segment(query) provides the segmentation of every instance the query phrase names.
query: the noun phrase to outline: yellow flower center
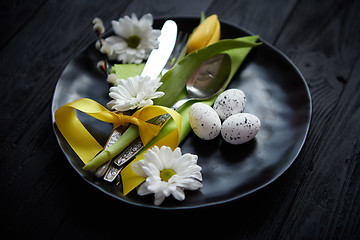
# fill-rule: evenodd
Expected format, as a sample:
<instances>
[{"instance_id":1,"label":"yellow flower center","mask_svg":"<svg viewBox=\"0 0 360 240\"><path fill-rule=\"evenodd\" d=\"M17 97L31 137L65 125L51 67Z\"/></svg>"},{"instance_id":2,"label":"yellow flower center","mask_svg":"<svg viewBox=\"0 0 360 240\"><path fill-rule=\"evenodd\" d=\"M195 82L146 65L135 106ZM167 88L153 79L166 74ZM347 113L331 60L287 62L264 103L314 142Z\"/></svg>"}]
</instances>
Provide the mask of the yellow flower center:
<instances>
[{"instance_id":1,"label":"yellow flower center","mask_svg":"<svg viewBox=\"0 0 360 240\"><path fill-rule=\"evenodd\" d=\"M168 182L169 179L174 175L175 175L175 172L171 169L162 169L164 170L160 171L160 177L162 181Z\"/></svg>"},{"instance_id":2,"label":"yellow flower center","mask_svg":"<svg viewBox=\"0 0 360 240\"><path fill-rule=\"evenodd\" d=\"M135 35L133 35L129 37L126 41L128 45L128 47L133 48L137 48L140 43L141 39L141 38Z\"/></svg>"}]
</instances>

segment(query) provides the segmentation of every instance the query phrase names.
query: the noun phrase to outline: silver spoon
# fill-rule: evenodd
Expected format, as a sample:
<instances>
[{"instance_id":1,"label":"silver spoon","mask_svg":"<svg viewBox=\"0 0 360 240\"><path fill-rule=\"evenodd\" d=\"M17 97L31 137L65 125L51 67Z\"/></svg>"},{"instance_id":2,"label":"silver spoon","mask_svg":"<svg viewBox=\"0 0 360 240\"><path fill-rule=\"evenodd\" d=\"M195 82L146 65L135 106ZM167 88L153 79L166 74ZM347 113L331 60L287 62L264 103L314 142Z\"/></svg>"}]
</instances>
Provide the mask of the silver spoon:
<instances>
[{"instance_id":1,"label":"silver spoon","mask_svg":"<svg viewBox=\"0 0 360 240\"><path fill-rule=\"evenodd\" d=\"M186 88L188 96L176 102L171 108L176 111L184 104L191 100L205 100L214 96L223 90L226 86L229 79L231 68L231 58L226 54L219 54L210 58L200 65L194 72L186 84ZM105 180L112 182L120 172L126 162L130 160L134 156L144 147L140 138L136 138L118 157L116 157L111 165L107 164L108 169L104 177ZM170 117L170 114L165 114L156 119L153 124L160 125L164 124ZM104 167L98 169L102 172L95 171L97 176L101 176L106 170Z\"/></svg>"},{"instance_id":2,"label":"silver spoon","mask_svg":"<svg viewBox=\"0 0 360 240\"><path fill-rule=\"evenodd\" d=\"M171 108L176 110L180 107L187 102L191 100L205 100L210 98L214 96L225 88L227 80L229 76L231 68L231 60L229 56L225 54L219 54L207 60L198 67L191 76L186 85L186 88L188 95L184 98L175 103Z\"/></svg>"}]
</instances>

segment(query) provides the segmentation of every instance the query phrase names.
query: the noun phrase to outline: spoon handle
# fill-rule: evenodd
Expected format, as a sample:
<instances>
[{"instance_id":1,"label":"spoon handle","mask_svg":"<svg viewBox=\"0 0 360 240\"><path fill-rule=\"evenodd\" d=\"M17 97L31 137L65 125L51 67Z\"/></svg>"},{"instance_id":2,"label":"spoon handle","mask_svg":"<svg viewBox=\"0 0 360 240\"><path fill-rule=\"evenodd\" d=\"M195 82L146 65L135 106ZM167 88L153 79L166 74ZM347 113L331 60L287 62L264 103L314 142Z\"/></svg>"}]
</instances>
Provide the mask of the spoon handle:
<instances>
[{"instance_id":1,"label":"spoon handle","mask_svg":"<svg viewBox=\"0 0 360 240\"><path fill-rule=\"evenodd\" d=\"M176 111L184 104L190 100L191 100L191 98L186 97L182 99L181 99L174 104L171 108L172 109Z\"/></svg>"},{"instance_id":2,"label":"spoon handle","mask_svg":"<svg viewBox=\"0 0 360 240\"><path fill-rule=\"evenodd\" d=\"M144 146L143 145L140 138L139 137L133 141L120 155L115 158L108 168L104 176L104 180L111 182L115 179L122 169L127 162L135 156L138 152L142 150ZM170 114L164 114L157 118L153 123L153 124L162 126L170 117ZM178 109L190 99L186 97L176 102L171 108L172 109L176 111Z\"/></svg>"},{"instance_id":3,"label":"spoon handle","mask_svg":"<svg viewBox=\"0 0 360 240\"><path fill-rule=\"evenodd\" d=\"M113 162L119 167L126 163L127 161L133 157L144 147L142 143L140 138L139 137L133 141L119 156L115 158ZM162 125L170 118L170 114L164 114L157 118L153 123L155 125Z\"/></svg>"},{"instance_id":4,"label":"spoon handle","mask_svg":"<svg viewBox=\"0 0 360 240\"><path fill-rule=\"evenodd\" d=\"M115 179L122 169L127 162L134 157L137 153L143 149L143 144L141 141L140 137L139 137L133 141L118 157L116 157L110 165L106 172L104 176L104 180L111 182ZM159 117L155 120L153 124L158 125L162 125L170 118L170 114L164 114Z\"/></svg>"}]
</instances>

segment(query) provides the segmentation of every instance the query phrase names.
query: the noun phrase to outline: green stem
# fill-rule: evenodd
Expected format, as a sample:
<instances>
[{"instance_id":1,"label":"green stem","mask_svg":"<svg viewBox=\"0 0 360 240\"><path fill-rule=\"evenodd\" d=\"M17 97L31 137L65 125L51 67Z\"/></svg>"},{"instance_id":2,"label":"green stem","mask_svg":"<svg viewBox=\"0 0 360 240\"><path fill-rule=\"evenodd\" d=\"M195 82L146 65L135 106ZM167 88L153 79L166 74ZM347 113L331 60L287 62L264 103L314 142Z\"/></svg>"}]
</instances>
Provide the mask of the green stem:
<instances>
[{"instance_id":1,"label":"green stem","mask_svg":"<svg viewBox=\"0 0 360 240\"><path fill-rule=\"evenodd\" d=\"M193 52L185 57L175 65L175 67L164 75L161 80L163 83L159 90L166 93L163 97L154 100L154 104L170 107L178 100L186 97L186 92L185 87L188 80L194 71L202 62L215 55L221 53L225 53L229 55L231 59L231 70L229 79L227 85L252 48L261 44L262 43L256 43L258 36L250 36L246 37L235 39L222 40L208 47ZM136 126L131 125L124 133L117 142L97 155L94 159L84 166L84 170L94 170L99 166L113 158L121 152L133 141L140 135ZM178 111L181 115L182 119L181 125L180 142L181 143L191 130L189 122L189 110L194 101L192 101L183 105ZM162 129L158 136L151 141L143 150L145 150L155 142L167 134L174 129L174 124L172 120L170 120ZM211 106L215 100L217 96L211 98L202 102Z\"/></svg>"},{"instance_id":2,"label":"green stem","mask_svg":"<svg viewBox=\"0 0 360 240\"><path fill-rule=\"evenodd\" d=\"M108 148L99 153L96 157L83 167L84 170L94 170L99 166L105 163L114 157L121 152L132 142L139 136L138 128L134 125L130 125L128 128L118 140L112 145Z\"/></svg>"}]
</instances>

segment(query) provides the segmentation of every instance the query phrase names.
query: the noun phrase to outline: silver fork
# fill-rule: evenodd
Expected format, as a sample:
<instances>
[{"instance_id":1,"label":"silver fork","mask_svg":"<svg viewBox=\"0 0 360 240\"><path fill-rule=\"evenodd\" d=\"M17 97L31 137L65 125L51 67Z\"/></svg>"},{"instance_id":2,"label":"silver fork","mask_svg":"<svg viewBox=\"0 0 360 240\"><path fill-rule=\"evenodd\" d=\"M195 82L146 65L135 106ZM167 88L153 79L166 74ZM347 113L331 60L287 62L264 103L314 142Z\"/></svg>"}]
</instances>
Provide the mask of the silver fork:
<instances>
[{"instance_id":1,"label":"silver fork","mask_svg":"<svg viewBox=\"0 0 360 240\"><path fill-rule=\"evenodd\" d=\"M111 182L115 179L123 168L124 167L125 159L131 159L139 150L143 148L142 142L136 139L117 157L100 166L95 172L95 176L99 178L104 177L105 180ZM188 33L183 33L181 30L178 34L174 49L173 50L164 68L161 73L162 76L172 68L174 67L179 58L185 54L187 43ZM125 129L118 127L120 128L115 129L109 139L105 146L105 149L109 147L119 139L124 130ZM163 124L164 122L162 121L164 117L160 117L152 124Z\"/></svg>"},{"instance_id":2,"label":"silver fork","mask_svg":"<svg viewBox=\"0 0 360 240\"><path fill-rule=\"evenodd\" d=\"M174 49L173 50L166 64L161 73L162 76L164 76L169 70L173 68L177 61L181 56L185 55L188 33L184 33L181 31L180 31L177 37L177 38Z\"/></svg>"}]
</instances>

